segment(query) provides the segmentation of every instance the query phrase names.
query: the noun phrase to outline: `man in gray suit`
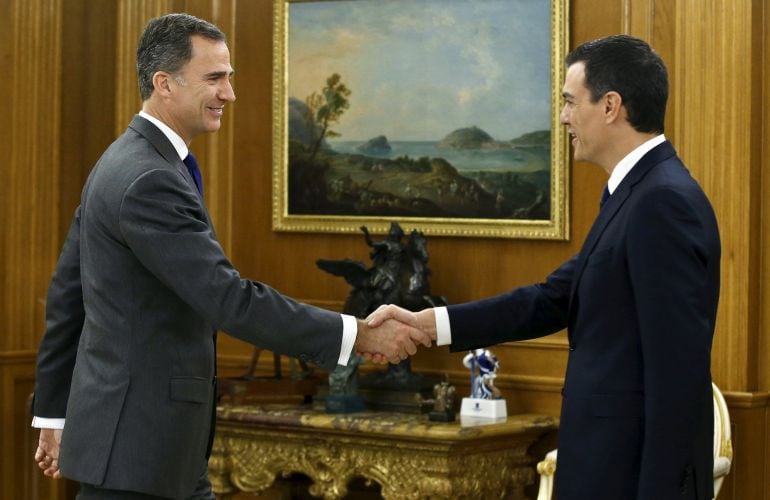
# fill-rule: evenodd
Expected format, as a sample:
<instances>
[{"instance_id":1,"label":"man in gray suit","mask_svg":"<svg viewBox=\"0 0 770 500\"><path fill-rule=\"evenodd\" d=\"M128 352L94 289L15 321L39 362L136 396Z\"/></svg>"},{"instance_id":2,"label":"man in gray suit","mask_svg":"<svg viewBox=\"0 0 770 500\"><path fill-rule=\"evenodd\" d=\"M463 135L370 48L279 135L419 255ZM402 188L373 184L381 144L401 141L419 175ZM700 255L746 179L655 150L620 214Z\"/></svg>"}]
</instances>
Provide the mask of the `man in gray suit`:
<instances>
[{"instance_id":1,"label":"man in gray suit","mask_svg":"<svg viewBox=\"0 0 770 500\"><path fill-rule=\"evenodd\" d=\"M216 376L215 332L220 329L248 342L328 368L346 364L352 351L381 353L376 359L397 362L416 352L416 343L431 344L427 335L394 322L374 333L363 321L296 302L265 285L241 278L222 251L203 202L203 189L197 164L188 152L189 142L202 133L218 131L225 104L236 100L230 82L233 72L224 34L212 24L185 14L173 14L150 20L138 45L137 64L143 107L125 132L103 154L88 178L48 292L45 334L38 355L33 425L42 429L35 460L47 476L71 478L82 483L78 498L213 498L206 472L213 431Z\"/></svg>"}]
</instances>

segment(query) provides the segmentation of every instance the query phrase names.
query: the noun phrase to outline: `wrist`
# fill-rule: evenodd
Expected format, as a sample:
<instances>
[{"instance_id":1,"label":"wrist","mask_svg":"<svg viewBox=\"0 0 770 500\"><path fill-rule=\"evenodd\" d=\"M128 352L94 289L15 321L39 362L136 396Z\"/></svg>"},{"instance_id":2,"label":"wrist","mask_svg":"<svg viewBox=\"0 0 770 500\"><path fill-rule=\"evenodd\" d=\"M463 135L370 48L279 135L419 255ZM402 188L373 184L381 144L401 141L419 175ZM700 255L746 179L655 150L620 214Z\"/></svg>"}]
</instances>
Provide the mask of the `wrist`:
<instances>
[{"instance_id":1,"label":"wrist","mask_svg":"<svg viewBox=\"0 0 770 500\"><path fill-rule=\"evenodd\" d=\"M427 308L415 314L418 323L418 327L426 334L430 337L431 340L435 342L437 338L436 322L435 313L433 308Z\"/></svg>"}]
</instances>

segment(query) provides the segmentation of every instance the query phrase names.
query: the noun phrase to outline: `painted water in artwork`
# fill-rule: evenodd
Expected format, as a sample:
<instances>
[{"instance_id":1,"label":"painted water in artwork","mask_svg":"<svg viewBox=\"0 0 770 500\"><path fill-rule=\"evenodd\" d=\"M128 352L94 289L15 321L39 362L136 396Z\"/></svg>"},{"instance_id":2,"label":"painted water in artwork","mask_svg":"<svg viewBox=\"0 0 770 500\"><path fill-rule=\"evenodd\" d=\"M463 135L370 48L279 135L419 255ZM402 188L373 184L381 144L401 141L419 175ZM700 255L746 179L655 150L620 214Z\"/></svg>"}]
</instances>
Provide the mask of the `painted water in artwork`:
<instances>
[{"instance_id":1,"label":"painted water in artwork","mask_svg":"<svg viewBox=\"0 0 770 500\"><path fill-rule=\"evenodd\" d=\"M361 216L548 220L551 212L551 123L550 38L549 27L550 3L539 0L358 0L291 3L289 13L287 115L288 149L288 210L290 214Z\"/></svg>"}]
</instances>

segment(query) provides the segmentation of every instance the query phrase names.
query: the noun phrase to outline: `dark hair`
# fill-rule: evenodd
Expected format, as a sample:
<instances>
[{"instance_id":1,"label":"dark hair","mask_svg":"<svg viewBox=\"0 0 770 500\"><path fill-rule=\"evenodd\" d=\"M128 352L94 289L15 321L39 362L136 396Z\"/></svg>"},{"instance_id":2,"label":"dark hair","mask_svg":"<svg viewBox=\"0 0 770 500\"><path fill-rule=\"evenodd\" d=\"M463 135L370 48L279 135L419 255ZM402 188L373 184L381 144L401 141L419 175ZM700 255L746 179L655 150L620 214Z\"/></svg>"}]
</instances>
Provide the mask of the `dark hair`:
<instances>
[{"instance_id":1,"label":"dark hair","mask_svg":"<svg viewBox=\"0 0 770 500\"><path fill-rule=\"evenodd\" d=\"M152 19L148 22L140 39L137 49L137 69L139 88L142 100L147 100L151 95L154 89L152 81L153 75L158 71L165 71L171 74L178 72L192 57L192 35L198 35L214 41L226 42L226 38L223 32L213 24L188 14L180 13L175 13Z\"/></svg>"},{"instance_id":2,"label":"dark hair","mask_svg":"<svg viewBox=\"0 0 770 500\"><path fill-rule=\"evenodd\" d=\"M626 108L629 122L636 131L649 133L654 132L663 133L666 106L668 94L668 78L665 66L661 58L645 41L626 35L613 35L584 43L568 54L566 58L567 67L579 62L585 63L585 85L591 93L592 102L596 102L609 91L614 91L621 95L623 104Z\"/></svg>"}]
</instances>

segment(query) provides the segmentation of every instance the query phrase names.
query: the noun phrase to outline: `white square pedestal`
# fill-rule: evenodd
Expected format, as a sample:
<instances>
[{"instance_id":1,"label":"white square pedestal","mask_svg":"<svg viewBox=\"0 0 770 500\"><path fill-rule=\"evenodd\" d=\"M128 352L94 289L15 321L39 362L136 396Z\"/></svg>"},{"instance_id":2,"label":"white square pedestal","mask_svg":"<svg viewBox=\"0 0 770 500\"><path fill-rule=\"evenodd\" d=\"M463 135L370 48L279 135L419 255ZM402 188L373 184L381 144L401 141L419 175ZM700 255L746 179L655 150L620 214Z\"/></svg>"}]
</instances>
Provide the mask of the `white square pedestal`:
<instances>
[{"instance_id":1,"label":"white square pedestal","mask_svg":"<svg viewBox=\"0 0 770 500\"><path fill-rule=\"evenodd\" d=\"M507 412L506 401L503 399L489 399L469 398L467 397L462 399L461 411L460 413L462 425L477 425L498 422L507 418Z\"/></svg>"}]
</instances>

